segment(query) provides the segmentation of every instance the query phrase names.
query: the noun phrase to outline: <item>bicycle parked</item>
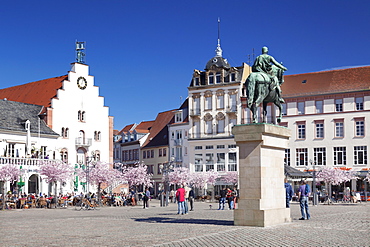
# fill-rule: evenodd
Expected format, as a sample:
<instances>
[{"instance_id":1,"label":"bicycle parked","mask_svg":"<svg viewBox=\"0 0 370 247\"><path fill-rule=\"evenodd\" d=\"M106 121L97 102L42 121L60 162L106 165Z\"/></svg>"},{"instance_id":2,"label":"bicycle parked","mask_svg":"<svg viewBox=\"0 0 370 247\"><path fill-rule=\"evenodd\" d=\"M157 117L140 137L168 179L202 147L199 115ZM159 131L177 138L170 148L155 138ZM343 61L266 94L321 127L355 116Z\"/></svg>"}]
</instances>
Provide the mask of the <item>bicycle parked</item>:
<instances>
[{"instance_id":1,"label":"bicycle parked","mask_svg":"<svg viewBox=\"0 0 370 247\"><path fill-rule=\"evenodd\" d=\"M84 210L99 210L102 205L102 203L100 202L94 201L96 200L91 200L91 201L85 198L81 198L81 199L77 201L75 205L75 209L79 211L79 210L83 209Z\"/></svg>"}]
</instances>

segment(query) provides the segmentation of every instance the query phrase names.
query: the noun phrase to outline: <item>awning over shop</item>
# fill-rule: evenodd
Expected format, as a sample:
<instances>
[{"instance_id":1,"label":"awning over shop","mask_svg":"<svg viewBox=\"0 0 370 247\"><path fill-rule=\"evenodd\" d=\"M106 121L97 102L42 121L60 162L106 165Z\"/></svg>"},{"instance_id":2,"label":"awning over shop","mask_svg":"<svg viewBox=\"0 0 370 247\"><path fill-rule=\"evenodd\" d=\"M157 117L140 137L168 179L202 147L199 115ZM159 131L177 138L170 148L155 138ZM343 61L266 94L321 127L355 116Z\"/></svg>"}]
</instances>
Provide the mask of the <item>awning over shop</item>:
<instances>
[{"instance_id":1,"label":"awning over shop","mask_svg":"<svg viewBox=\"0 0 370 247\"><path fill-rule=\"evenodd\" d=\"M295 178L305 178L312 177L311 173L305 172L303 172L299 170L289 166L284 165L284 172L286 177Z\"/></svg>"}]
</instances>

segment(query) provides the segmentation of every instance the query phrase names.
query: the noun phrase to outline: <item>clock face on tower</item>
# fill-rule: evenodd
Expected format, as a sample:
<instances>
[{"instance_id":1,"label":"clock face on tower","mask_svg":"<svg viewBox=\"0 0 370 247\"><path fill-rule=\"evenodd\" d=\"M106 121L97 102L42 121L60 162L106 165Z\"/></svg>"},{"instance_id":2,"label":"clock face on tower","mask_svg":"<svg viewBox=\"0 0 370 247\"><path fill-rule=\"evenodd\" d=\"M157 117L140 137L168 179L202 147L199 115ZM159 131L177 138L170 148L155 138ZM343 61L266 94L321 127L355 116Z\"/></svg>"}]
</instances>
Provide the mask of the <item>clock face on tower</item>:
<instances>
[{"instance_id":1,"label":"clock face on tower","mask_svg":"<svg viewBox=\"0 0 370 247\"><path fill-rule=\"evenodd\" d=\"M82 90L84 90L87 86L87 82L85 78L83 77L79 77L77 80L77 86Z\"/></svg>"}]
</instances>

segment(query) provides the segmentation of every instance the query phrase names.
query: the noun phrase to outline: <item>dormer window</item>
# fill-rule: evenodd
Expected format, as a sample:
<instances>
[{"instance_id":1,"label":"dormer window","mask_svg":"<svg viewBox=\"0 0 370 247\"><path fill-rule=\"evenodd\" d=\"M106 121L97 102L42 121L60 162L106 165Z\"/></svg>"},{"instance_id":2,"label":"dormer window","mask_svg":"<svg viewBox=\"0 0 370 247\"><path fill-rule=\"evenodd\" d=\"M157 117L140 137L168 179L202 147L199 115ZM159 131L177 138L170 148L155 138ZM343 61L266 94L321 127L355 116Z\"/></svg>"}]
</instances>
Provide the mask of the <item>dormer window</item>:
<instances>
[{"instance_id":1,"label":"dormer window","mask_svg":"<svg viewBox=\"0 0 370 247\"><path fill-rule=\"evenodd\" d=\"M195 77L194 80L194 86L199 86L200 85L199 81L200 83L200 78L199 77Z\"/></svg>"},{"instance_id":2,"label":"dormer window","mask_svg":"<svg viewBox=\"0 0 370 247\"><path fill-rule=\"evenodd\" d=\"M231 73L230 76L230 81L232 82L236 81L236 74L235 73Z\"/></svg>"},{"instance_id":3,"label":"dormer window","mask_svg":"<svg viewBox=\"0 0 370 247\"><path fill-rule=\"evenodd\" d=\"M214 83L214 73L212 72L210 72L208 78L208 83L209 85L213 85Z\"/></svg>"},{"instance_id":4,"label":"dormer window","mask_svg":"<svg viewBox=\"0 0 370 247\"><path fill-rule=\"evenodd\" d=\"M175 118L175 123L182 122L183 120L182 115L182 111L178 111L177 113L176 111Z\"/></svg>"},{"instance_id":5,"label":"dormer window","mask_svg":"<svg viewBox=\"0 0 370 247\"><path fill-rule=\"evenodd\" d=\"M216 74L216 82L217 84L221 83L221 74L222 73L218 72Z\"/></svg>"}]
</instances>

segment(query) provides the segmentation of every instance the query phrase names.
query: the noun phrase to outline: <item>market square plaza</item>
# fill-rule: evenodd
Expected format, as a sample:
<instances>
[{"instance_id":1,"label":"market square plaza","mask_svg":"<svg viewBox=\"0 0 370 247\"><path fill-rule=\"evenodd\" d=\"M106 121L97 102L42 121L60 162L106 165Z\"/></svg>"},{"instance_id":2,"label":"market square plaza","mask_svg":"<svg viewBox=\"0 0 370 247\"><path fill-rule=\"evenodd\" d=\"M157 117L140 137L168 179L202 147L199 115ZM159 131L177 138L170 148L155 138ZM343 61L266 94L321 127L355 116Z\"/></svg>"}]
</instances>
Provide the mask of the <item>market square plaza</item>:
<instances>
[{"instance_id":1,"label":"market square plaza","mask_svg":"<svg viewBox=\"0 0 370 247\"><path fill-rule=\"evenodd\" d=\"M292 203L291 208L292 222L270 227L256 227L234 226L233 219L233 210L217 210L218 204L214 203L196 202L193 210L186 215L177 215L177 205L172 203L167 207L159 207L159 200L151 200L149 209L145 210L141 206L129 207L104 207L99 210L76 211L74 207L51 209L38 209L40 208L7 210L0 212L0 246L143 246L370 246L370 205L366 203L310 206L312 219L304 221L298 220L301 216L298 203Z\"/></svg>"}]
</instances>

